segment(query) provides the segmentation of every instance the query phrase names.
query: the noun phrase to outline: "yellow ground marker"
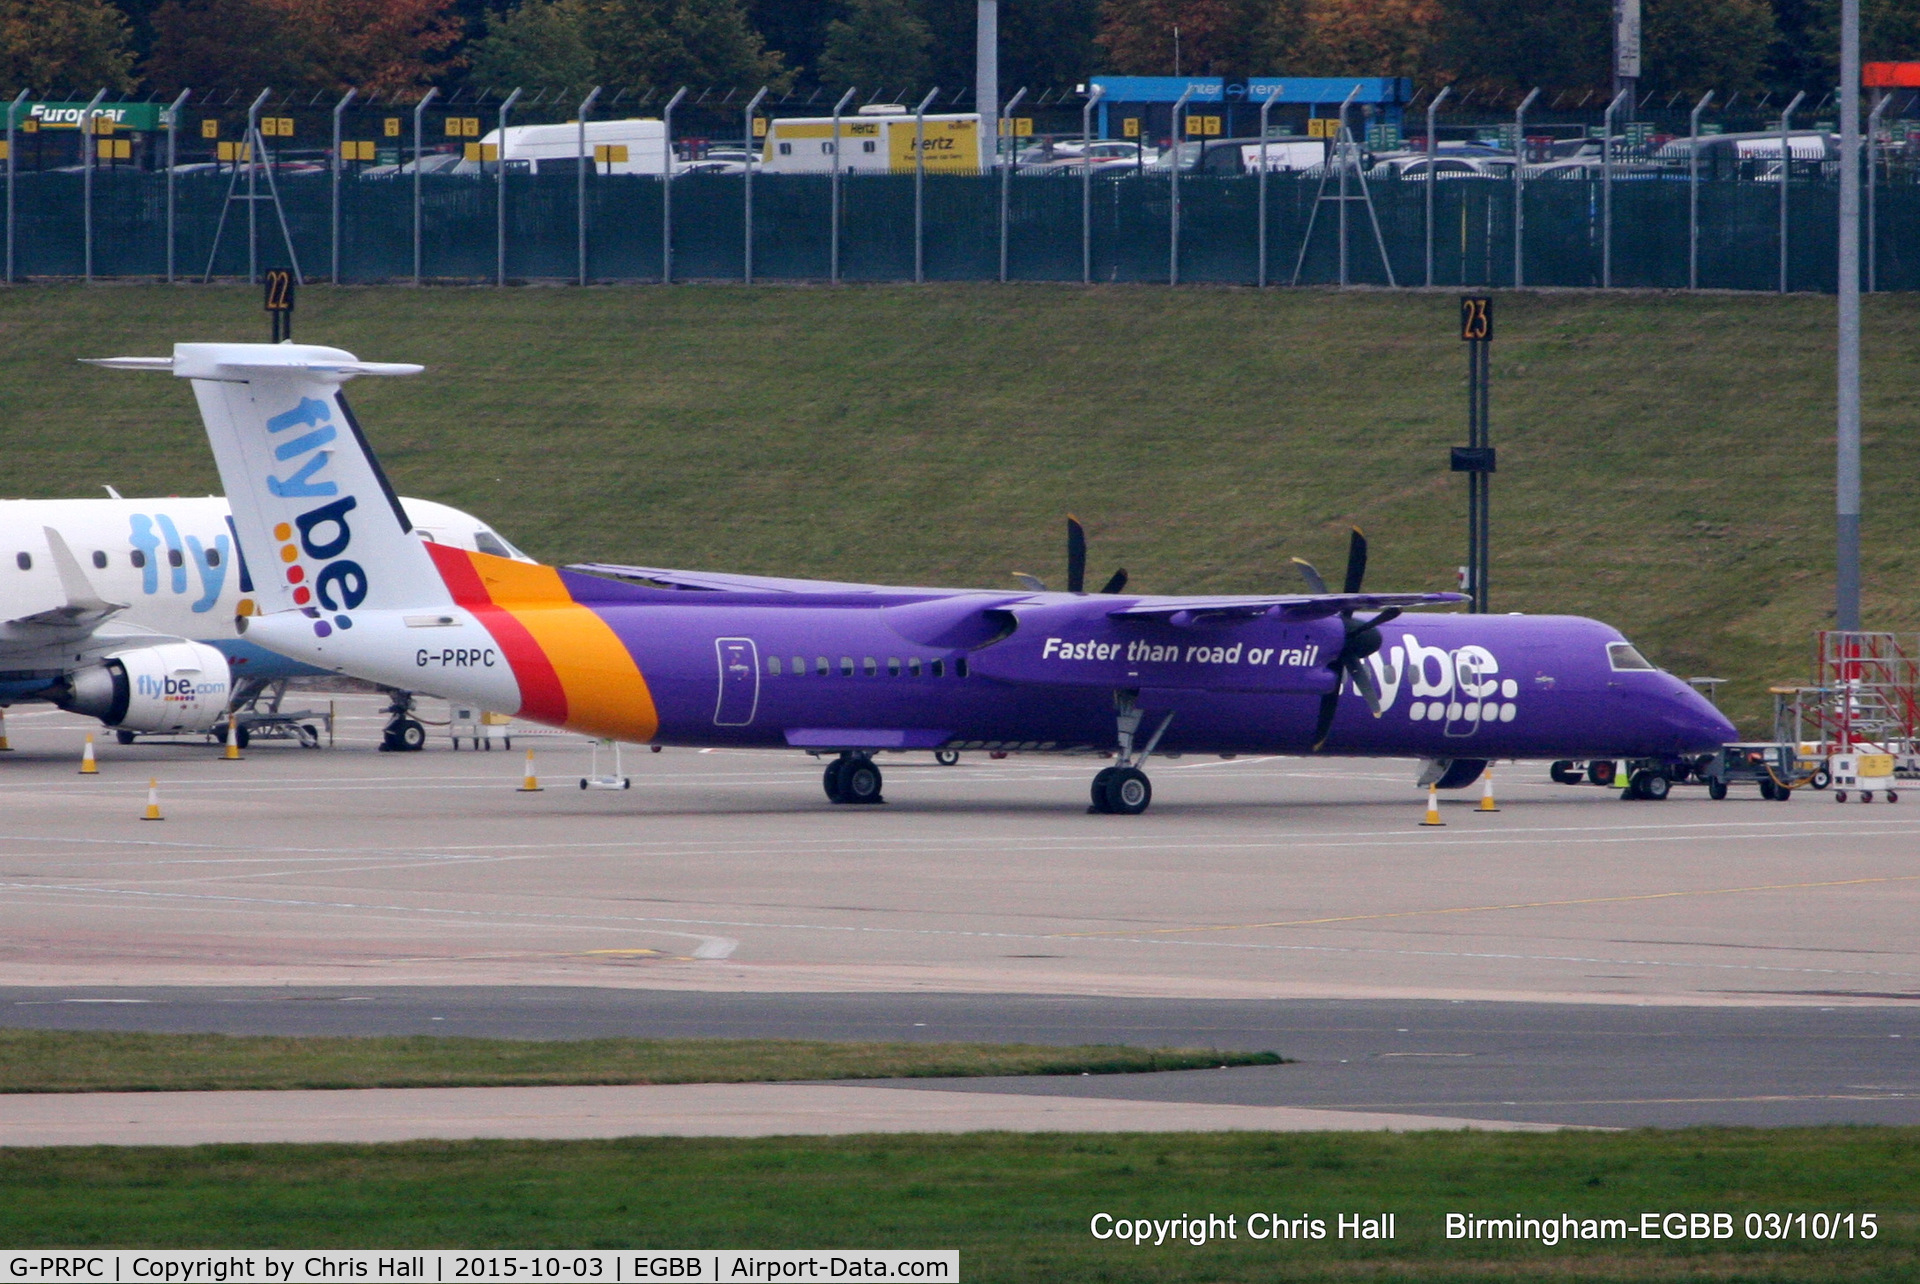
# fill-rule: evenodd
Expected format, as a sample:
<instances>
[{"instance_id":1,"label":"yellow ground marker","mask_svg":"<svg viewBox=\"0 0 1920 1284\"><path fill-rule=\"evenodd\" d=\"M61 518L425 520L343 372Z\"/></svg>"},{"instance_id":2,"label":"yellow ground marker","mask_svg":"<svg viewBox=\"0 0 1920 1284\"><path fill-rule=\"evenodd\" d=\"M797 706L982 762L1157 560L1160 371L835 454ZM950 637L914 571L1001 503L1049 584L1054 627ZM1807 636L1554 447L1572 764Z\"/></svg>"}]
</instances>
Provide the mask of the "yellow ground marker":
<instances>
[{"instance_id":1,"label":"yellow ground marker","mask_svg":"<svg viewBox=\"0 0 1920 1284\"><path fill-rule=\"evenodd\" d=\"M1477 811L1481 813L1495 813L1501 810L1495 803L1491 783L1493 771L1490 764L1483 773L1483 791Z\"/></svg>"},{"instance_id":2,"label":"yellow ground marker","mask_svg":"<svg viewBox=\"0 0 1920 1284\"><path fill-rule=\"evenodd\" d=\"M536 772L535 763L535 751L530 747L526 753L526 767L522 785L518 788L518 792L539 792L544 790L539 783Z\"/></svg>"},{"instance_id":3,"label":"yellow ground marker","mask_svg":"<svg viewBox=\"0 0 1920 1284\"><path fill-rule=\"evenodd\" d=\"M1421 823L1423 827L1442 826L1446 823L1441 819L1438 809L1437 798L1437 784L1429 786L1429 791L1425 816Z\"/></svg>"},{"instance_id":4,"label":"yellow ground marker","mask_svg":"<svg viewBox=\"0 0 1920 1284\"><path fill-rule=\"evenodd\" d=\"M142 819L146 821L160 821L164 819L160 809L157 785L157 779L150 779L147 803Z\"/></svg>"},{"instance_id":5,"label":"yellow ground marker","mask_svg":"<svg viewBox=\"0 0 1920 1284\"><path fill-rule=\"evenodd\" d=\"M94 742L92 733L86 733L82 759L78 774L98 774L98 768L94 748Z\"/></svg>"}]
</instances>

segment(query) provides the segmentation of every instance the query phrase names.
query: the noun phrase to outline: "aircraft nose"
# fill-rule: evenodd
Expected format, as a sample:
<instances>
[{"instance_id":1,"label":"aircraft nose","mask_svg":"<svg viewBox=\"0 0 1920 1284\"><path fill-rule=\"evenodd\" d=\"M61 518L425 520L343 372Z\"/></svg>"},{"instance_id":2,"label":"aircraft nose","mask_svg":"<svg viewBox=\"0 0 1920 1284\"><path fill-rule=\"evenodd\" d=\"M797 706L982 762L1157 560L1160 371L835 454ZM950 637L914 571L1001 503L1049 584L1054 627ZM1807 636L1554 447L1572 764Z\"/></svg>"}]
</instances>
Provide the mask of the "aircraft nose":
<instances>
[{"instance_id":1,"label":"aircraft nose","mask_svg":"<svg viewBox=\"0 0 1920 1284\"><path fill-rule=\"evenodd\" d=\"M1737 740L1739 736L1738 730L1725 716L1694 688L1676 678L1672 682L1669 694L1671 705L1664 719L1676 735L1679 752L1705 752Z\"/></svg>"}]
</instances>

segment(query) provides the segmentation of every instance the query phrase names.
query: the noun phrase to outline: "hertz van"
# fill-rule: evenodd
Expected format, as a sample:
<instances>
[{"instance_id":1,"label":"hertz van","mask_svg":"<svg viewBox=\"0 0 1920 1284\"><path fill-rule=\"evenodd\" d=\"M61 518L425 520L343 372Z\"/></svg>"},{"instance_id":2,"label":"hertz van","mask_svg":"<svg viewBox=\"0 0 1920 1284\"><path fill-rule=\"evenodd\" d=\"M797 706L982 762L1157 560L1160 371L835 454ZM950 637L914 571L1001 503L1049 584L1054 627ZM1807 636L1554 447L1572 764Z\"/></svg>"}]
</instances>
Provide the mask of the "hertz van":
<instances>
[{"instance_id":1,"label":"hertz van","mask_svg":"<svg viewBox=\"0 0 1920 1284\"><path fill-rule=\"evenodd\" d=\"M585 126L585 148L588 161L596 173L661 175L666 155L664 122L655 118L628 119L588 121ZM499 153L509 173L576 173L581 149L580 124L573 122L561 124L509 126L505 131L505 142ZM452 172L459 174L482 173L482 162L464 159ZM501 131L495 128L481 139L480 154L501 143ZM491 174L491 162L483 167Z\"/></svg>"},{"instance_id":2,"label":"hertz van","mask_svg":"<svg viewBox=\"0 0 1920 1284\"><path fill-rule=\"evenodd\" d=\"M916 118L901 104L880 104L861 107L857 115L840 117L839 130L842 173L909 173L915 171ZM814 118L779 118L768 121L761 173L829 173L834 167L834 120L830 117ZM980 118L978 113L924 116L924 165L929 172L976 172L980 166Z\"/></svg>"}]
</instances>

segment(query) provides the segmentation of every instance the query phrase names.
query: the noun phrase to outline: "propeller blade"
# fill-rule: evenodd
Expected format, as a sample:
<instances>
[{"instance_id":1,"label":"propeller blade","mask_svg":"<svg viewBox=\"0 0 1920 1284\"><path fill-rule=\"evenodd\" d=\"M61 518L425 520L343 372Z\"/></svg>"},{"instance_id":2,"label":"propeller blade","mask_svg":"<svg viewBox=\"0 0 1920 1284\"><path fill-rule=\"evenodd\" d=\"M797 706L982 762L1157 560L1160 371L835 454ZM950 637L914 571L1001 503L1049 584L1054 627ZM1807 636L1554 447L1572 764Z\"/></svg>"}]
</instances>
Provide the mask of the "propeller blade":
<instances>
[{"instance_id":1,"label":"propeller blade","mask_svg":"<svg viewBox=\"0 0 1920 1284\"><path fill-rule=\"evenodd\" d=\"M1312 593L1325 594L1329 591L1321 575L1312 564L1295 556L1291 560Z\"/></svg>"},{"instance_id":2,"label":"propeller blade","mask_svg":"<svg viewBox=\"0 0 1920 1284\"><path fill-rule=\"evenodd\" d=\"M1313 752L1318 752L1324 745L1330 733L1339 702L1339 690L1337 686L1333 691L1328 693L1321 698L1312 747Z\"/></svg>"},{"instance_id":3,"label":"propeller blade","mask_svg":"<svg viewBox=\"0 0 1920 1284\"><path fill-rule=\"evenodd\" d=\"M1390 607L1382 610L1368 622L1367 627L1375 629L1403 614L1403 609L1399 607Z\"/></svg>"},{"instance_id":4,"label":"propeller blade","mask_svg":"<svg viewBox=\"0 0 1920 1284\"><path fill-rule=\"evenodd\" d=\"M1128 573L1125 568L1120 568L1110 577L1099 591L1103 594L1116 594L1122 591L1128 582Z\"/></svg>"},{"instance_id":5,"label":"propeller blade","mask_svg":"<svg viewBox=\"0 0 1920 1284\"><path fill-rule=\"evenodd\" d=\"M1011 572L1012 577L1024 587L1032 592L1044 592L1048 591L1044 582L1037 577L1023 572Z\"/></svg>"},{"instance_id":6,"label":"propeller blade","mask_svg":"<svg viewBox=\"0 0 1920 1284\"><path fill-rule=\"evenodd\" d=\"M1355 686L1365 701L1372 715L1377 718L1383 715L1382 698L1371 667L1363 660L1356 660L1347 667L1347 675L1351 677Z\"/></svg>"},{"instance_id":7,"label":"propeller blade","mask_svg":"<svg viewBox=\"0 0 1920 1284\"><path fill-rule=\"evenodd\" d=\"M1084 587L1087 549L1084 529L1078 519L1069 514L1067 521L1067 592L1077 594L1084 593Z\"/></svg>"},{"instance_id":8,"label":"propeller blade","mask_svg":"<svg viewBox=\"0 0 1920 1284\"><path fill-rule=\"evenodd\" d=\"M1352 529L1343 591L1350 594L1359 593L1362 589L1367 563L1367 540L1357 527Z\"/></svg>"}]
</instances>

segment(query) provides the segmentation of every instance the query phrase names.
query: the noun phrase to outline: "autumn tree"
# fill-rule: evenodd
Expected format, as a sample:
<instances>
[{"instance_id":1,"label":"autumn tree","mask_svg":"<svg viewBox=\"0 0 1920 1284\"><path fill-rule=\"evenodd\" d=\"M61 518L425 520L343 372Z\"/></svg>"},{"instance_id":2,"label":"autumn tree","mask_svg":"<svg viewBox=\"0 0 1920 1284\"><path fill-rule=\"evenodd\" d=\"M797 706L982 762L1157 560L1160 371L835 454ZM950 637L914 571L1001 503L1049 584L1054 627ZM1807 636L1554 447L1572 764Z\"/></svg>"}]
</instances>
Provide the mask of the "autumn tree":
<instances>
[{"instance_id":1,"label":"autumn tree","mask_svg":"<svg viewBox=\"0 0 1920 1284\"><path fill-rule=\"evenodd\" d=\"M395 92L424 85L442 68L461 31L459 20L447 12L453 0L169 0L153 13L154 44L145 71L157 90L270 87L285 91L361 89L366 92Z\"/></svg>"},{"instance_id":2,"label":"autumn tree","mask_svg":"<svg viewBox=\"0 0 1920 1284\"><path fill-rule=\"evenodd\" d=\"M1266 5L1260 0L1103 0L1097 41L1111 70L1134 75L1240 76L1264 73L1262 41Z\"/></svg>"},{"instance_id":3,"label":"autumn tree","mask_svg":"<svg viewBox=\"0 0 1920 1284\"><path fill-rule=\"evenodd\" d=\"M33 88L43 92L66 90L73 92L103 88L122 94L133 87L130 23L118 9L102 0L0 0L0 83L10 89Z\"/></svg>"},{"instance_id":4,"label":"autumn tree","mask_svg":"<svg viewBox=\"0 0 1920 1284\"><path fill-rule=\"evenodd\" d=\"M1307 0L1300 15L1301 44L1283 64L1287 73L1333 76L1420 76L1428 71L1442 13L1440 0Z\"/></svg>"}]
</instances>

